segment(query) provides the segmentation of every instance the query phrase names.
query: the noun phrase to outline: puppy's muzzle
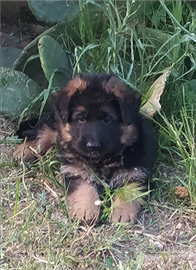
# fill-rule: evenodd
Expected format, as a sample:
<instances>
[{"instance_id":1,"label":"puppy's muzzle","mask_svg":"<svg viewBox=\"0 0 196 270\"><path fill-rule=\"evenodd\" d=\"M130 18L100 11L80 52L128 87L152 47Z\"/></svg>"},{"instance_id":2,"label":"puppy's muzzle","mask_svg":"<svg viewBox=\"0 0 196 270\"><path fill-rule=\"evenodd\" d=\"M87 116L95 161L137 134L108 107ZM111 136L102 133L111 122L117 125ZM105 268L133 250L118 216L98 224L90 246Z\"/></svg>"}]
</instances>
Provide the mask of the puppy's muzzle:
<instances>
[{"instance_id":1,"label":"puppy's muzzle","mask_svg":"<svg viewBox=\"0 0 196 270\"><path fill-rule=\"evenodd\" d=\"M87 141L86 147L91 150L98 150L100 148L101 144L99 142L93 141L89 141L88 143Z\"/></svg>"}]
</instances>

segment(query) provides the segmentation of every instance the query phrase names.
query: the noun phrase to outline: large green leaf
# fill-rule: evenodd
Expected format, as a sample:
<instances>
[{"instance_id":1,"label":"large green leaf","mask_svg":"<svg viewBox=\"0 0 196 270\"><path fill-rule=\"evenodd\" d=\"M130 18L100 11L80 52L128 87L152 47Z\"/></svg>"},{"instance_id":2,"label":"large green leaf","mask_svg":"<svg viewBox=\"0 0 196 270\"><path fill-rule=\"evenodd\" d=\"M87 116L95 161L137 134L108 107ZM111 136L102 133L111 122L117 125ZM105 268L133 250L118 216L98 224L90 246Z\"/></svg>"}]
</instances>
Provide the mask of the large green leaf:
<instances>
[{"instance_id":1,"label":"large green leaf","mask_svg":"<svg viewBox=\"0 0 196 270\"><path fill-rule=\"evenodd\" d=\"M39 95L41 91L42 91L40 86L26 75L24 73L17 71L15 71L9 68L0 68L1 80L1 85L0 83L1 91L1 99L0 106L1 112L5 115L14 119L18 118L25 108L33 101L35 97Z\"/></svg>"},{"instance_id":2,"label":"large green leaf","mask_svg":"<svg viewBox=\"0 0 196 270\"><path fill-rule=\"evenodd\" d=\"M41 67L40 62L38 62L39 58L40 57L36 58L38 54L38 42L40 38L47 35L57 40L60 45L67 48L71 52L70 56L72 57L72 53L77 46L82 46L82 42L81 37L79 32L80 28L81 16L78 16L78 13L72 14L65 20L60 22L54 26L48 29L36 38L25 47L14 64L13 67L15 70L22 71L30 77L41 85L43 85L40 78L44 77L43 80L44 82L45 76L41 75L40 71ZM91 5L88 5L88 9L90 14L93 19L92 24L96 26L95 31L100 33L103 27L103 20L99 19L102 17L100 16L101 12L97 8ZM50 58L54 59L56 55L50 55ZM39 80L36 80L38 76Z\"/></svg>"},{"instance_id":3,"label":"large green leaf","mask_svg":"<svg viewBox=\"0 0 196 270\"><path fill-rule=\"evenodd\" d=\"M72 38L77 45L82 45L81 40L78 36L73 30L72 25L77 25L78 21L78 17L76 16L68 21L63 21L52 27L48 29L38 36L31 42L25 47L19 56L14 63L13 68L16 70L26 72L25 67L28 61L31 65L30 59L31 61L33 56L35 58L38 53L38 47L37 45L40 38L46 35L53 37L55 39L57 39L60 44L64 44L68 42L69 36ZM65 31L66 29L66 34L62 35Z\"/></svg>"},{"instance_id":4,"label":"large green leaf","mask_svg":"<svg viewBox=\"0 0 196 270\"><path fill-rule=\"evenodd\" d=\"M12 67L14 63L14 62L20 54L23 51L21 50L16 48L8 47L1 47L1 59L0 57L1 61L1 67Z\"/></svg>"},{"instance_id":5,"label":"large green leaf","mask_svg":"<svg viewBox=\"0 0 196 270\"><path fill-rule=\"evenodd\" d=\"M32 12L39 21L44 21L47 23L57 23L62 21L71 16L72 16L79 10L78 5L78 1L28 1L29 8L30 8Z\"/></svg>"},{"instance_id":6,"label":"large green leaf","mask_svg":"<svg viewBox=\"0 0 196 270\"><path fill-rule=\"evenodd\" d=\"M55 87L60 87L63 85L67 84L68 80L72 79L71 78L72 72L72 68L68 57L66 53L62 48L52 37L46 35L42 37L41 37L39 41L38 42L38 47L41 64L43 70L45 75L48 80L48 82L51 78L52 73L54 77L53 79L52 84Z\"/></svg>"}]
</instances>

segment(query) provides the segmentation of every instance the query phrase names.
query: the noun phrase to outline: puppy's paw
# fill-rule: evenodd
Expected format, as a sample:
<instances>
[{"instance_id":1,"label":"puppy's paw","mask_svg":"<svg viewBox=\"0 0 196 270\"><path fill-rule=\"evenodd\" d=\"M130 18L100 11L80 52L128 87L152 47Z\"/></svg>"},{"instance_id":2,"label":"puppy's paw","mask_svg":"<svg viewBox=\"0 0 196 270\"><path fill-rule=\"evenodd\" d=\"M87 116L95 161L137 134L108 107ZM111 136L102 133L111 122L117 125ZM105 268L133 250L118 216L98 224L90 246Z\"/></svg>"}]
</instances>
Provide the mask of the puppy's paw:
<instances>
[{"instance_id":1,"label":"puppy's paw","mask_svg":"<svg viewBox=\"0 0 196 270\"><path fill-rule=\"evenodd\" d=\"M75 191L68 195L67 196L67 200L70 216L72 219L76 219L81 220L85 222L90 225L94 224L97 220L99 216L100 206L95 203L99 200L99 198L98 194L95 188L87 183L81 183L77 188Z\"/></svg>"},{"instance_id":2,"label":"puppy's paw","mask_svg":"<svg viewBox=\"0 0 196 270\"><path fill-rule=\"evenodd\" d=\"M131 201L129 202L121 200L118 196L115 196L113 204L113 210L110 217L110 221L113 222L134 222L137 216L137 214L140 208L140 203L136 200Z\"/></svg>"},{"instance_id":3,"label":"puppy's paw","mask_svg":"<svg viewBox=\"0 0 196 270\"><path fill-rule=\"evenodd\" d=\"M22 143L17 146L13 154L13 158L16 160L22 160L28 162L26 161L31 161L35 160L35 156L30 148L31 147L33 147L33 144L32 143L27 141L26 143Z\"/></svg>"}]
</instances>

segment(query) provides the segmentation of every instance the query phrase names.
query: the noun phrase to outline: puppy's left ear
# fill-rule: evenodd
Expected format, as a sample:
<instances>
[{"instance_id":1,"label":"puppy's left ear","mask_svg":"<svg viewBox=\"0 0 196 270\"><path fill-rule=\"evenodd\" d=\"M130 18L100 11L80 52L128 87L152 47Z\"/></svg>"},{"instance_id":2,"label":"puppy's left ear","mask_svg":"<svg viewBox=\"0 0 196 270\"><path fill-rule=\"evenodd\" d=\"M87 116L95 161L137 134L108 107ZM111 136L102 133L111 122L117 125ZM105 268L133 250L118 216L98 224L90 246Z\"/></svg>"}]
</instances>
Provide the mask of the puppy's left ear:
<instances>
[{"instance_id":1,"label":"puppy's left ear","mask_svg":"<svg viewBox=\"0 0 196 270\"><path fill-rule=\"evenodd\" d=\"M122 118L123 123L124 123L127 125L129 125L135 122L139 113L139 109L141 104L141 98L138 92L135 91L131 88L127 86L126 87L126 88L124 96L119 98L120 110L121 110Z\"/></svg>"},{"instance_id":2,"label":"puppy's left ear","mask_svg":"<svg viewBox=\"0 0 196 270\"><path fill-rule=\"evenodd\" d=\"M134 123L139 113L139 109L141 104L141 98L139 92L138 92L134 90L128 85L119 79L116 75L112 75L109 80L109 81L104 84L104 88L105 88L107 92L111 92L115 95L118 100L119 103L122 116L122 121L127 125Z\"/></svg>"}]
</instances>

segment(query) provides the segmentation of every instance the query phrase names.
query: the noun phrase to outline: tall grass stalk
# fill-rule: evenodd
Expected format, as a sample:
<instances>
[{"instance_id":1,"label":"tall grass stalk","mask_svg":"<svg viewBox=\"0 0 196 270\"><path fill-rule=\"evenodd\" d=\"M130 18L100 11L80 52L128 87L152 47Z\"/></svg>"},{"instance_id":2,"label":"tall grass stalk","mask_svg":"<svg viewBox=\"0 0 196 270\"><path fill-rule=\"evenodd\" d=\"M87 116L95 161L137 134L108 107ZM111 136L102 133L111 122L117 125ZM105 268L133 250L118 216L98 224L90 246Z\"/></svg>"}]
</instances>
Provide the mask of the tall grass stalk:
<instances>
[{"instance_id":1,"label":"tall grass stalk","mask_svg":"<svg viewBox=\"0 0 196 270\"><path fill-rule=\"evenodd\" d=\"M17 179L16 182L16 186L15 199L14 214L15 216L17 214L18 210L19 195L19 191L20 179Z\"/></svg>"}]
</instances>

